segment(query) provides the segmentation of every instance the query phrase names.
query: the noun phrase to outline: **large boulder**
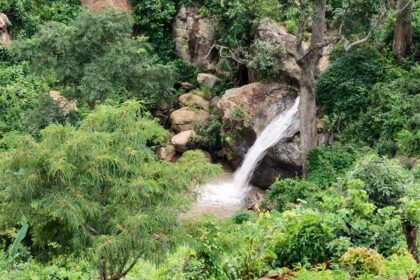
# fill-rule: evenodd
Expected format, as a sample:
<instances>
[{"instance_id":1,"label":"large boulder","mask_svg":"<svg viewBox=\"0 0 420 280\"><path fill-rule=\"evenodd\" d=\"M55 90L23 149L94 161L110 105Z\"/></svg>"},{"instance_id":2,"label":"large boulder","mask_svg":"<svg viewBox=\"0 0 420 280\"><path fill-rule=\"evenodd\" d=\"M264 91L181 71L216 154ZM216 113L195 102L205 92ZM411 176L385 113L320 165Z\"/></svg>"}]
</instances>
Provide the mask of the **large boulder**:
<instances>
[{"instance_id":1,"label":"large boulder","mask_svg":"<svg viewBox=\"0 0 420 280\"><path fill-rule=\"evenodd\" d=\"M271 120L282 112L289 109L294 103L297 96L297 88L283 83L254 83L242 87L228 90L219 101L217 105L220 111L225 131L231 138L226 148L232 163L235 167L239 166L248 150L253 144L257 136L268 124ZM285 137L269 150L254 174L252 181L255 185L262 187L269 187L278 176L285 177L294 177L301 169L302 164L299 140L299 118L297 115L292 121L287 131Z\"/></svg>"},{"instance_id":2,"label":"large boulder","mask_svg":"<svg viewBox=\"0 0 420 280\"><path fill-rule=\"evenodd\" d=\"M0 48L5 46L9 44L11 41L10 35L9 35L8 31L8 27L10 24L8 17L5 14L1 13L0 14Z\"/></svg>"},{"instance_id":3,"label":"large boulder","mask_svg":"<svg viewBox=\"0 0 420 280\"><path fill-rule=\"evenodd\" d=\"M259 23L256 30L255 39L276 47L280 48L282 53L281 60L281 75L288 80L292 80L296 83L300 78L300 74L301 70L295 58L296 50L296 36L287 32L287 29L279 23L267 18L263 18ZM320 73L326 70L329 65L329 54L331 50L331 46L323 49L323 56L318 64L318 72ZM258 73L253 69L249 69L249 81L253 82L257 81ZM309 49L309 42L303 42L303 49Z\"/></svg>"},{"instance_id":4,"label":"large boulder","mask_svg":"<svg viewBox=\"0 0 420 280\"><path fill-rule=\"evenodd\" d=\"M181 95L178 99L179 101L179 103L183 106L189 106L195 108L201 109L207 111L209 110L210 102L200 95L189 93Z\"/></svg>"},{"instance_id":5,"label":"large boulder","mask_svg":"<svg viewBox=\"0 0 420 280\"><path fill-rule=\"evenodd\" d=\"M193 130L189 130L178 133L171 138L171 143L175 148L177 152L182 153L188 150L191 143L191 142L196 134Z\"/></svg>"},{"instance_id":6,"label":"large boulder","mask_svg":"<svg viewBox=\"0 0 420 280\"><path fill-rule=\"evenodd\" d=\"M213 88L220 84L221 80L216 76L212 74L206 73L199 73L197 76L197 81L200 86L204 87Z\"/></svg>"},{"instance_id":7,"label":"large boulder","mask_svg":"<svg viewBox=\"0 0 420 280\"><path fill-rule=\"evenodd\" d=\"M209 16L203 16L199 15L197 6L182 6L179 11L174 21L173 27L177 53L180 57L196 66L200 67L207 70L211 70L213 68L212 59L210 52L216 38L216 29L218 25L218 21L215 17Z\"/></svg>"},{"instance_id":8,"label":"large boulder","mask_svg":"<svg viewBox=\"0 0 420 280\"><path fill-rule=\"evenodd\" d=\"M123 10L130 11L131 7L128 1L126 0L81 0L82 6L86 8L88 8L96 12L100 12L106 9L113 8L121 9Z\"/></svg>"},{"instance_id":9,"label":"large boulder","mask_svg":"<svg viewBox=\"0 0 420 280\"><path fill-rule=\"evenodd\" d=\"M192 130L196 124L206 127L209 121L209 112L205 110L202 110L190 107L183 107L171 113L170 120L172 127L176 132L180 132L188 130Z\"/></svg>"}]
</instances>

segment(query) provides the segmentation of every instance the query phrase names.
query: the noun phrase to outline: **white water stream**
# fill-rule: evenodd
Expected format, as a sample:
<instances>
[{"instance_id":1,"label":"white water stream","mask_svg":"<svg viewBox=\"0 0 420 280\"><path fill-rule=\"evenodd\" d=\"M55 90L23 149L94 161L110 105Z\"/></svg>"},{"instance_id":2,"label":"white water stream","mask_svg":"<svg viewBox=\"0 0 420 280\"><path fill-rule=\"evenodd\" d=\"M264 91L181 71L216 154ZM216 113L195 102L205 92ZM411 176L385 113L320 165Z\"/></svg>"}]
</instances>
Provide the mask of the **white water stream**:
<instances>
[{"instance_id":1,"label":"white water stream","mask_svg":"<svg viewBox=\"0 0 420 280\"><path fill-rule=\"evenodd\" d=\"M255 142L246 155L239 169L233 174L233 178L228 181L218 183L208 184L200 187L198 203L208 204L237 205L241 205L251 189L249 183L254 172L260 161L262 160L268 149L277 143L284 137L287 130L292 122L295 115L298 112L299 96L295 101L294 105L288 110L283 112L276 117L259 133Z\"/></svg>"}]
</instances>

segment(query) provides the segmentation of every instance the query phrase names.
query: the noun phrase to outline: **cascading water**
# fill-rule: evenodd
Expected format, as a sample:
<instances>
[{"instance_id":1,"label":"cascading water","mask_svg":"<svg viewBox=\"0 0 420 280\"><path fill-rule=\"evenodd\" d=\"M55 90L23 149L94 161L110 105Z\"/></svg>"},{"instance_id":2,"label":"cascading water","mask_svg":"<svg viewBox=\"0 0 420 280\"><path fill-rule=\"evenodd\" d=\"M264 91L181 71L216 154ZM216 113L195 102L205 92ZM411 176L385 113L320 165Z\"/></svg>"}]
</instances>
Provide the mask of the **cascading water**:
<instances>
[{"instance_id":1,"label":"cascading water","mask_svg":"<svg viewBox=\"0 0 420 280\"><path fill-rule=\"evenodd\" d=\"M240 168L234 173L232 180L226 182L214 184L209 184L201 187L200 192L199 201L204 202L224 204L241 204L251 188L249 184L253 173L255 169L266 153L268 149L280 141L285 135L295 115L298 112L299 96L295 101L294 105L288 110L281 113L271 121L257 137L256 141L247 153Z\"/></svg>"}]
</instances>

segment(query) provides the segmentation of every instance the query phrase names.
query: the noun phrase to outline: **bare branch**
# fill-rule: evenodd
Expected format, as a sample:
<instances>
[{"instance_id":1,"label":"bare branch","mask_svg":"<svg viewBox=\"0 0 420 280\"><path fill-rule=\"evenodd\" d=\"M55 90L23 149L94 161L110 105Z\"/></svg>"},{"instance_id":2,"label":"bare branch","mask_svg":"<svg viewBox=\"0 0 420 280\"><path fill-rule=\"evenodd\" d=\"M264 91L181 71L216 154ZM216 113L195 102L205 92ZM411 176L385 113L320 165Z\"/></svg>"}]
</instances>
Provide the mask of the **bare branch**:
<instances>
[{"instance_id":1,"label":"bare branch","mask_svg":"<svg viewBox=\"0 0 420 280\"><path fill-rule=\"evenodd\" d=\"M313 46L307 50L305 52L302 56L297 58L298 61L300 61L304 60L308 56L314 51L318 49L323 48L331 44L335 43L339 41L341 37L339 36L335 36L329 40L325 40L325 41L314 46Z\"/></svg>"},{"instance_id":2,"label":"bare branch","mask_svg":"<svg viewBox=\"0 0 420 280\"><path fill-rule=\"evenodd\" d=\"M397 9L394 13L394 16L397 17L403 13L404 13L406 9L410 7L410 6L414 4L413 0L409 0L406 5L402 8L398 10Z\"/></svg>"},{"instance_id":3,"label":"bare branch","mask_svg":"<svg viewBox=\"0 0 420 280\"><path fill-rule=\"evenodd\" d=\"M372 35L374 30L378 27L384 24L384 23L386 16L386 9L385 5L382 5L380 14L378 19L375 24L371 25L367 34L365 37L360 39L353 42L351 42L343 35L341 35L342 38L344 42L344 48L346 52L350 50L352 48L356 46L364 43L368 41Z\"/></svg>"}]
</instances>

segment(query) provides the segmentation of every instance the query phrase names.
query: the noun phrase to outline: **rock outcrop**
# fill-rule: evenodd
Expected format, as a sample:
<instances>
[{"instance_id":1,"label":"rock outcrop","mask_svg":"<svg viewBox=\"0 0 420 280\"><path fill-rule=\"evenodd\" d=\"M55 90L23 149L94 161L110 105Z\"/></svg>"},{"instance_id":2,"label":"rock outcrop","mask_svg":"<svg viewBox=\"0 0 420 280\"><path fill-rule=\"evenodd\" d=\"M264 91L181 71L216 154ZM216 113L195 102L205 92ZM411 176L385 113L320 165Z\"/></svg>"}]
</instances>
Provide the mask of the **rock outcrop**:
<instances>
[{"instance_id":1,"label":"rock outcrop","mask_svg":"<svg viewBox=\"0 0 420 280\"><path fill-rule=\"evenodd\" d=\"M198 8L194 6L182 6L175 18L173 27L177 53L180 57L196 66L200 67L207 70L214 68L212 62L211 49L216 38L216 29L218 25L218 21L214 17L208 16L200 16L198 13Z\"/></svg>"},{"instance_id":2,"label":"rock outcrop","mask_svg":"<svg viewBox=\"0 0 420 280\"><path fill-rule=\"evenodd\" d=\"M221 114L225 132L232 135L232 139L226 148L231 156L233 165L237 167L242 161L245 155L254 142L256 137L275 116L288 109L293 105L297 95L297 89L291 85L276 83L254 83L242 87L228 90L220 100L217 105ZM299 142L299 119L297 116L292 122L286 134L286 137L270 149L255 172L252 181L256 185L262 187L268 187L278 176L285 177L292 177L299 173L302 164L301 159L301 154Z\"/></svg>"},{"instance_id":3,"label":"rock outcrop","mask_svg":"<svg viewBox=\"0 0 420 280\"><path fill-rule=\"evenodd\" d=\"M190 144L193 138L196 134L193 130L186 130L188 131L184 131L177 134L171 138L171 143L175 148L177 152L182 153L188 150Z\"/></svg>"},{"instance_id":4,"label":"rock outcrop","mask_svg":"<svg viewBox=\"0 0 420 280\"><path fill-rule=\"evenodd\" d=\"M285 27L271 19L264 18L260 21L256 30L255 39L277 47L282 51L281 62L282 76L288 80L292 79L296 82L300 79L300 68L294 56L296 49L296 36L287 32ZM321 72L325 71L329 65L329 56L330 48L324 48L323 55L318 65L318 71ZM253 69L249 69L249 78L250 82L256 82L258 74ZM309 48L309 42L303 42L304 49Z\"/></svg>"},{"instance_id":5,"label":"rock outcrop","mask_svg":"<svg viewBox=\"0 0 420 280\"><path fill-rule=\"evenodd\" d=\"M171 113L170 120L172 127L176 132L180 132L193 129L196 124L198 124L204 127L208 125L209 115L209 111L201 110L189 107L183 107Z\"/></svg>"},{"instance_id":6,"label":"rock outcrop","mask_svg":"<svg viewBox=\"0 0 420 280\"><path fill-rule=\"evenodd\" d=\"M86 8L88 8L96 12L100 12L106 9L111 8L115 8L124 10L129 11L131 11L131 7L128 1L126 0L81 0L82 6Z\"/></svg>"},{"instance_id":7,"label":"rock outcrop","mask_svg":"<svg viewBox=\"0 0 420 280\"><path fill-rule=\"evenodd\" d=\"M10 35L9 35L8 31L8 27L10 24L8 17L3 13L0 13L0 48L5 46L8 45L11 41Z\"/></svg>"}]
</instances>

